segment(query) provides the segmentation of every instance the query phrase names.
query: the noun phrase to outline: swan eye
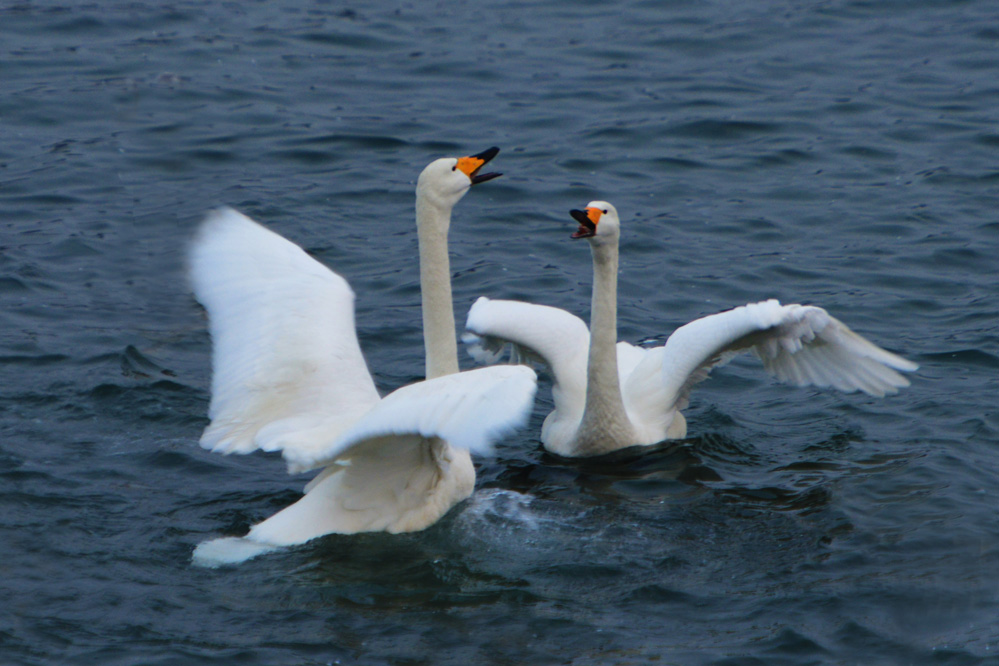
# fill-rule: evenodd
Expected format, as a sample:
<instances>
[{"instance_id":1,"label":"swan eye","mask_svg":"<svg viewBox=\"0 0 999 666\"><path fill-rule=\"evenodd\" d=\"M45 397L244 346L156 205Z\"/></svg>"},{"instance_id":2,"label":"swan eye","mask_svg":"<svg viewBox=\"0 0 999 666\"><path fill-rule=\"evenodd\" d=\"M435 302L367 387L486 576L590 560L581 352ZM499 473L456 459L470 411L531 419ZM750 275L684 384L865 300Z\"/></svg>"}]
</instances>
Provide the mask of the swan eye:
<instances>
[{"instance_id":1,"label":"swan eye","mask_svg":"<svg viewBox=\"0 0 999 666\"><path fill-rule=\"evenodd\" d=\"M608 209L603 209L602 212L602 214L606 214L608 213Z\"/></svg>"},{"instance_id":2,"label":"swan eye","mask_svg":"<svg viewBox=\"0 0 999 666\"><path fill-rule=\"evenodd\" d=\"M457 170L457 166L456 165L452 167L452 170L453 172Z\"/></svg>"}]
</instances>

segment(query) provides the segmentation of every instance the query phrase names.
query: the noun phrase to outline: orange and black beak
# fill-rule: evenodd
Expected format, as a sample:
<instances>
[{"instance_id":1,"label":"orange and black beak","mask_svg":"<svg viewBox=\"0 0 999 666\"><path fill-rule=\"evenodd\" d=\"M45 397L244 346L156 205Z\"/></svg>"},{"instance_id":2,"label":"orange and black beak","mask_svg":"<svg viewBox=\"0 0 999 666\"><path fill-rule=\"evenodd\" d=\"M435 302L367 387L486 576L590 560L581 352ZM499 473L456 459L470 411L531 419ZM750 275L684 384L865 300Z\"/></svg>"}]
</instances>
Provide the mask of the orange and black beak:
<instances>
[{"instance_id":1,"label":"orange and black beak","mask_svg":"<svg viewBox=\"0 0 999 666\"><path fill-rule=\"evenodd\" d=\"M492 147L478 154L458 159L457 168L467 175L471 181L472 186L498 177L503 174L494 172L482 174L478 171L487 163L497 155L499 151L499 147Z\"/></svg>"},{"instance_id":2,"label":"orange and black beak","mask_svg":"<svg viewBox=\"0 0 999 666\"><path fill-rule=\"evenodd\" d=\"M577 231L571 235L572 239L593 237L596 233L596 227L602 213L598 208L589 207L584 210L575 209L570 211L570 215L581 224Z\"/></svg>"}]
</instances>

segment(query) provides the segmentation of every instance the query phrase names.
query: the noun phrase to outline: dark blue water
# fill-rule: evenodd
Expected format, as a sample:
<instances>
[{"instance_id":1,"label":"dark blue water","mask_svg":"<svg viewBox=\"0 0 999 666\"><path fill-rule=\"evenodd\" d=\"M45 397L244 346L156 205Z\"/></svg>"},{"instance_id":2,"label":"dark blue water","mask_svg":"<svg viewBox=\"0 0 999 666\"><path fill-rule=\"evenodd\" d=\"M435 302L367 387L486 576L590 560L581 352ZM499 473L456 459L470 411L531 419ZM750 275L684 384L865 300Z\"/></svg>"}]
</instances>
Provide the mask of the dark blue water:
<instances>
[{"instance_id":1,"label":"dark blue water","mask_svg":"<svg viewBox=\"0 0 999 666\"><path fill-rule=\"evenodd\" d=\"M201 2L94 4L11 0L0 6L0 664L999 664L999 379L999 9L989 0L677 2ZM640 454L587 463L559 460L542 452L537 433L552 400L544 384L530 429L500 444L497 457L479 459L475 495L425 533L330 537L228 569L192 568L190 552L204 538L241 532L297 498L304 482L270 456L220 457L196 446L207 412L210 353L204 318L182 278L183 247L205 210L232 204L294 240L349 279L358 295L358 333L378 385L388 391L423 373L413 192L418 171L436 156L474 153L494 144L504 149L493 164L506 175L470 193L456 211L451 242L458 319L476 297L525 298L588 315L591 272L588 249L566 239L574 226L566 212L598 197L615 203L623 218L620 333L625 341L659 340L690 319L764 297L820 304L871 340L922 364L910 388L885 400L777 385L749 358L731 364L697 389L688 414L690 438Z\"/></svg>"}]
</instances>

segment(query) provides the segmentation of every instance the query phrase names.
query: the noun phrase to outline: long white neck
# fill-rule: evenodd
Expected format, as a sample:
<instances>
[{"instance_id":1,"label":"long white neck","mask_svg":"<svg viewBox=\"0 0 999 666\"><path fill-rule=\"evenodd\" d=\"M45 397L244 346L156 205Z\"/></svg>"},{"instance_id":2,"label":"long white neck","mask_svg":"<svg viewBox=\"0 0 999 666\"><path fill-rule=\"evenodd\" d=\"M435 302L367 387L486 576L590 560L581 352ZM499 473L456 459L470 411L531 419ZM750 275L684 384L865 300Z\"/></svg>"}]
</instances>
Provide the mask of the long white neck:
<instances>
[{"instance_id":1,"label":"long white neck","mask_svg":"<svg viewBox=\"0 0 999 666\"><path fill-rule=\"evenodd\" d=\"M417 192L416 215L419 245L423 327L426 353L426 378L429 379L458 372L457 346L452 298L447 237L450 223L451 209L432 202Z\"/></svg>"},{"instance_id":2,"label":"long white neck","mask_svg":"<svg viewBox=\"0 0 999 666\"><path fill-rule=\"evenodd\" d=\"M634 438L634 430L625 410L619 380L616 345L617 341L617 327L616 322L617 300L618 248L616 241L592 244L594 280L591 314L585 409L577 438L578 454L594 454L620 447L620 442ZM635 442L629 440L626 446Z\"/></svg>"}]
</instances>

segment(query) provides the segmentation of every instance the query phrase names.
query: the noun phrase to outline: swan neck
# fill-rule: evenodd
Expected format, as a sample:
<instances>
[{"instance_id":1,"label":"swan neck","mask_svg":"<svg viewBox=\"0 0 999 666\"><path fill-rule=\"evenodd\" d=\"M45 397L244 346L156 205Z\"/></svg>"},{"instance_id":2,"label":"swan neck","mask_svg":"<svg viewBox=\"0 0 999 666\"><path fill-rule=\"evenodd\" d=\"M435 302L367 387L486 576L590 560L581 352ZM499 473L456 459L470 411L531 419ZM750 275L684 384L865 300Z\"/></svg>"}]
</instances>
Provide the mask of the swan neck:
<instances>
[{"instance_id":1,"label":"swan neck","mask_svg":"<svg viewBox=\"0 0 999 666\"><path fill-rule=\"evenodd\" d=\"M590 341L587 370L586 408L584 414L584 425L587 418L612 419L626 422L627 418L622 397L617 362L617 326L616 322L617 302L618 248L616 243L592 244L594 283L591 308Z\"/></svg>"},{"instance_id":2,"label":"swan neck","mask_svg":"<svg viewBox=\"0 0 999 666\"><path fill-rule=\"evenodd\" d=\"M426 378L429 379L458 372L457 346L452 296L447 237L450 223L451 209L433 204L418 191L417 195L416 214L419 248L421 297L424 339L426 352Z\"/></svg>"}]
</instances>

